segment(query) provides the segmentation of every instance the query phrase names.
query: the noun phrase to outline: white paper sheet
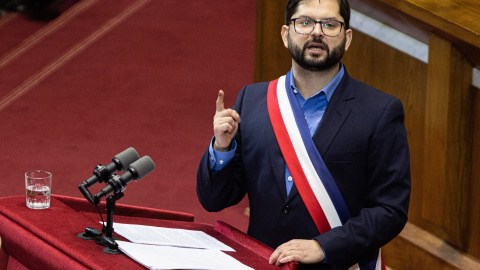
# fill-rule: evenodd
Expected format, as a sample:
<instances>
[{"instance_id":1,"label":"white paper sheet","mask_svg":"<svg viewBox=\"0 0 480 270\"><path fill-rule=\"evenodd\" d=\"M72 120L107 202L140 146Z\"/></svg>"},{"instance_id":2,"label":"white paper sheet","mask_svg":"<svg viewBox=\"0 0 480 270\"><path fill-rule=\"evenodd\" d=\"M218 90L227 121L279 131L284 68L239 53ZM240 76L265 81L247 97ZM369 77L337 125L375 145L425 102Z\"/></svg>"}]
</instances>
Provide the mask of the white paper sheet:
<instances>
[{"instance_id":1,"label":"white paper sheet","mask_svg":"<svg viewBox=\"0 0 480 270\"><path fill-rule=\"evenodd\" d=\"M235 250L202 231L198 231L181 229L176 229L150 226L115 223L113 224L115 232L119 234L134 243L181 247L185 247L207 249L214 249L226 251L235 251Z\"/></svg>"},{"instance_id":2,"label":"white paper sheet","mask_svg":"<svg viewBox=\"0 0 480 270\"><path fill-rule=\"evenodd\" d=\"M253 270L253 269L241 263L232 257L219 250L207 249L198 249L151 245L139 244L116 240L120 250L139 263L150 269L192 269L215 270L222 270L226 269L233 270Z\"/></svg>"}]
</instances>

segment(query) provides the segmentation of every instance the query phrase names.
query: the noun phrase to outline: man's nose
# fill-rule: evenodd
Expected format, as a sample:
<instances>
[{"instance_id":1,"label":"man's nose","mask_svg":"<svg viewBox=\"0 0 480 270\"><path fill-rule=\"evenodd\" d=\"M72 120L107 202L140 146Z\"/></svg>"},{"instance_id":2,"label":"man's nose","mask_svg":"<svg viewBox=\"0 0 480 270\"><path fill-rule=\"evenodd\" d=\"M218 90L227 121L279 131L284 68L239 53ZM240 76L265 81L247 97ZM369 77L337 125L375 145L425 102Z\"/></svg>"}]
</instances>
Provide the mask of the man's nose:
<instances>
[{"instance_id":1,"label":"man's nose","mask_svg":"<svg viewBox=\"0 0 480 270\"><path fill-rule=\"evenodd\" d=\"M317 36L322 36L323 34L321 26L321 23L319 22L315 22L315 26L311 34Z\"/></svg>"}]
</instances>

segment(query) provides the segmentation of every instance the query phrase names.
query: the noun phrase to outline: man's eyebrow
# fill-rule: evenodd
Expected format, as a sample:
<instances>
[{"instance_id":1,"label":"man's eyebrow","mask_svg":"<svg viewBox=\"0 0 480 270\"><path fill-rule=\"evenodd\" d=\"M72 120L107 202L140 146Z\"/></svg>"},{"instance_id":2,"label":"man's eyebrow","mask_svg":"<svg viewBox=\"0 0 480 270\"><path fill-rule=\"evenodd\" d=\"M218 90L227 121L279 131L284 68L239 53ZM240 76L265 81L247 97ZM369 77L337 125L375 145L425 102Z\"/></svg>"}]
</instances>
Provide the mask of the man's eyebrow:
<instances>
[{"instance_id":1,"label":"man's eyebrow","mask_svg":"<svg viewBox=\"0 0 480 270\"><path fill-rule=\"evenodd\" d=\"M339 20L339 18L335 17L329 17L325 18L321 18L320 20L324 21L333 20ZM302 18L306 18L314 20L316 20L309 16L305 16L301 15L298 17Z\"/></svg>"}]
</instances>

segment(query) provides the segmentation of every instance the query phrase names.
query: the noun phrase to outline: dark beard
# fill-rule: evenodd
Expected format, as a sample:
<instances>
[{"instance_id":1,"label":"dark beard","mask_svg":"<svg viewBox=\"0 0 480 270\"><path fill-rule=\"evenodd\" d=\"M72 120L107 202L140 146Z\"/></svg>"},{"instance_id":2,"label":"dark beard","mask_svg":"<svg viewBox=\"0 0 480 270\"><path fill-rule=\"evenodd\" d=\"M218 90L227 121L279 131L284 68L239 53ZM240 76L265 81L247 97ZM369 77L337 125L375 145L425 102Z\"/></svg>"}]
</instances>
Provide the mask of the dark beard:
<instances>
[{"instance_id":1,"label":"dark beard","mask_svg":"<svg viewBox=\"0 0 480 270\"><path fill-rule=\"evenodd\" d=\"M327 44L319 38L315 38L311 41L306 43L302 50L292 42L289 33L288 38L288 45L290 53L293 59L298 65L307 70L312 71L319 71L324 70L330 68L339 63L345 52L345 47L346 39L345 37L340 45L336 47L335 46L331 52ZM325 60L311 59L306 59L306 54L307 46L312 42L319 43L323 45L326 55Z\"/></svg>"}]
</instances>

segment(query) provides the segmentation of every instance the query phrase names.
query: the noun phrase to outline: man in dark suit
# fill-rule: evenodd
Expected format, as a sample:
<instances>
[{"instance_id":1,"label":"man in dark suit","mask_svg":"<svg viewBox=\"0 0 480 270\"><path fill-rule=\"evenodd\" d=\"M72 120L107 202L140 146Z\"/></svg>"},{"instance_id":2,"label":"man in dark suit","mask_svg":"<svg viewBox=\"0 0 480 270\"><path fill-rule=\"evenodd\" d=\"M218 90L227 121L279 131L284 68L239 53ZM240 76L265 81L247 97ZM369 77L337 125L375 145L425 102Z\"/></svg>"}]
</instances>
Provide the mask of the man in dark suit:
<instances>
[{"instance_id":1,"label":"man in dark suit","mask_svg":"<svg viewBox=\"0 0 480 270\"><path fill-rule=\"evenodd\" d=\"M316 269L343 269L360 265L361 269L375 269L375 261L372 268L366 267L378 253L379 248L387 243L400 233L406 223L410 191L410 179L409 152L405 128L403 107L399 99L384 93L351 78L340 61L352 38L352 31L349 27L350 10L347 0L289 0L286 10L286 21L282 29L282 39L292 56L292 69L285 77L286 91L292 91L306 121L315 149L319 153L339 190L350 215L348 220L339 226L335 226L321 234L297 187L299 179L291 173L276 136L267 104L268 83L259 83L247 86L241 90L233 109L224 109L224 92L219 90L214 121L214 136L209 148L202 157L197 174L197 193L202 206L209 211L218 211L240 202L247 193L250 205L250 219L248 234L276 249L269 262L278 265L292 261L299 261L302 267Z\"/></svg>"}]
</instances>

